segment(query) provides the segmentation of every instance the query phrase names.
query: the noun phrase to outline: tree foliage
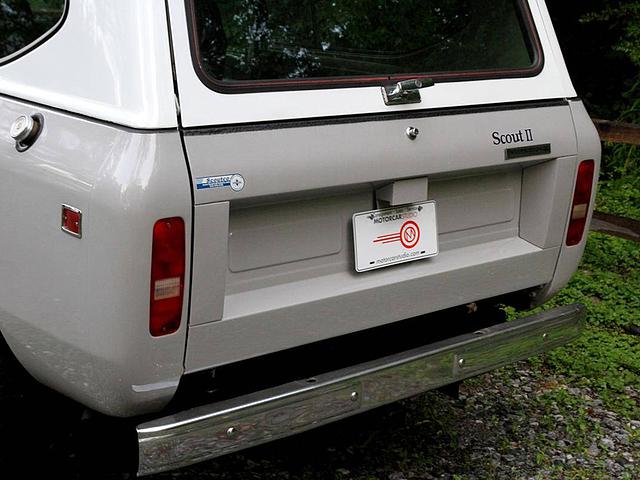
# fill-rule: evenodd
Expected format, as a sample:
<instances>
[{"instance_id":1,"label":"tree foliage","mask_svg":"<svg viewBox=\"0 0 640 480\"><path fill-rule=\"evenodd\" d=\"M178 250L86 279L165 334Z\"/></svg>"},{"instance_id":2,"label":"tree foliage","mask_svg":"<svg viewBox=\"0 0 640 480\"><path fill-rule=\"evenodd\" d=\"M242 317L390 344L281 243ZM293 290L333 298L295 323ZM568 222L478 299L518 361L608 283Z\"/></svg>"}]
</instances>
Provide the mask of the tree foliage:
<instances>
[{"instance_id":1,"label":"tree foliage","mask_svg":"<svg viewBox=\"0 0 640 480\"><path fill-rule=\"evenodd\" d=\"M640 0L547 0L568 67L579 95L584 99L591 114L597 117L640 124ZM619 185L622 178L628 200L635 197L640 189L640 153L638 147L622 144L604 145L602 187L607 190L612 185Z\"/></svg>"},{"instance_id":2,"label":"tree foliage","mask_svg":"<svg viewBox=\"0 0 640 480\"><path fill-rule=\"evenodd\" d=\"M640 120L637 115L639 105L640 57L640 0L547 0L548 4L569 70L579 95L585 100L592 114L604 118L612 119L621 118L627 121L635 121Z\"/></svg>"},{"instance_id":3,"label":"tree foliage","mask_svg":"<svg viewBox=\"0 0 640 480\"><path fill-rule=\"evenodd\" d=\"M618 41L614 43L613 49L626 55L636 66L640 67L640 1L629 1L624 3L618 2L606 2L606 6L602 10L586 14L582 19L583 22L598 22L606 24L620 31L620 37Z\"/></svg>"},{"instance_id":4,"label":"tree foliage","mask_svg":"<svg viewBox=\"0 0 640 480\"><path fill-rule=\"evenodd\" d=\"M25 47L49 30L59 19L64 6L64 0L0 0L0 58L7 56Z\"/></svg>"}]
</instances>

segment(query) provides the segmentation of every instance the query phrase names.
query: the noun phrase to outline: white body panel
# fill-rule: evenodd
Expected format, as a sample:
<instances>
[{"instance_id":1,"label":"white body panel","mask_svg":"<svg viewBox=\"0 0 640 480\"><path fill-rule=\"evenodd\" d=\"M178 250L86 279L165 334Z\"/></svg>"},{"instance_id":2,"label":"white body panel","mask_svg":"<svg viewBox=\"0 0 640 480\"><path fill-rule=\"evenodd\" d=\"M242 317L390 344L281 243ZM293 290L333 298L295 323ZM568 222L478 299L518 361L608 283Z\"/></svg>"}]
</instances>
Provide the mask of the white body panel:
<instances>
[{"instance_id":1,"label":"white body panel","mask_svg":"<svg viewBox=\"0 0 640 480\"><path fill-rule=\"evenodd\" d=\"M0 68L0 93L133 128L152 129L177 127L177 120L165 7L162 0L113 0L107 3L96 0L72 0L69 5L68 17L56 34L41 46ZM178 80L183 126L187 127L275 120L413 110L534 100L544 98L571 98L577 96L572 86L553 30L544 26L551 22L544 2L528 0L544 52L544 69L536 77L440 83L428 90L420 104L388 107L383 104L379 87L349 88L238 94L219 94L206 87L197 76L191 58L183 0L170 0L171 36L174 43L176 75Z\"/></svg>"},{"instance_id":2,"label":"white body panel","mask_svg":"<svg viewBox=\"0 0 640 480\"><path fill-rule=\"evenodd\" d=\"M22 99L105 121L140 129L155 129L176 127L177 123L170 50L165 9L163 0L70 0L67 18L58 32L40 46L20 57L0 67L0 93Z\"/></svg>"},{"instance_id":3,"label":"white body panel","mask_svg":"<svg viewBox=\"0 0 640 480\"><path fill-rule=\"evenodd\" d=\"M5 131L18 115L41 113L45 120L43 133L31 149L19 154L6 134L0 140L0 215L4 220L0 233L0 330L19 360L36 379L96 410L118 416L128 416L162 408L174 393L183 372L183 357L186 338L186 303L180 330L172 335L154 339L149 333L149 290L152 228L157 219L178 216L184 219L188 232L191 227L191 200L188 177L177 132L134 133L23 103L0 98L0 127ZM74 238L60 230L61 204L71 205L83 212L82 238ZM187 289L190 269L187 265Z\"/></svg>"}]
</instances>

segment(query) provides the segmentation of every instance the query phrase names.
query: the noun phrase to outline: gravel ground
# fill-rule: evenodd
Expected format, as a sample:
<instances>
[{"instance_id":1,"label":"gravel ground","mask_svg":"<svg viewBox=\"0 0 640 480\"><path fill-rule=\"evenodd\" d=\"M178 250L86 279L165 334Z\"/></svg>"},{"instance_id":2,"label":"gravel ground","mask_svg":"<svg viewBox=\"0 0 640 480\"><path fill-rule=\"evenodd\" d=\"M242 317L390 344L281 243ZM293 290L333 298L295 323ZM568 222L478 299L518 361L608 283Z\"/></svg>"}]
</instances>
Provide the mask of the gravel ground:
<instances>
[{"instance_id":1,"label":"gravel ground","mask_svg":"<svg viewBox=\"0 0 640 480\"><path fill-rule=\"evenodd\" d=\"M603 402L590 390L569 385L565 378L533 370L526 361L518 364L466 382L462 385L459 399L453 399L441 393L433 392L310 432L178 471L147 477L151 479L337 479L379 480L431 479L640 479L640 421L627 419L605 408ZM640 390L628 386L626 392L635 402L640 402Z\"/></svg>"}]
</instances>

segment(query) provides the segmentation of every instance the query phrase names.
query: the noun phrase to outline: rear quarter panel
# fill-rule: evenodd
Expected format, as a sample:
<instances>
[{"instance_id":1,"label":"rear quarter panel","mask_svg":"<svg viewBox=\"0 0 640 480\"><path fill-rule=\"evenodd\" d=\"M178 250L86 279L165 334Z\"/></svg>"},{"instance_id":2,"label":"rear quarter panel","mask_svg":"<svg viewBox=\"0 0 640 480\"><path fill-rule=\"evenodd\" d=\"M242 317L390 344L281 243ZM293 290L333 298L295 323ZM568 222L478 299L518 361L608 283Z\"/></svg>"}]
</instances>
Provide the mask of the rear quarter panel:
<instances>
[{"instance_id":1,"label":"rear quarter panel","mask_svg":"<svg viewBox=\"0 0 640 480\"><path fill-rule=\"evenodd\" d=\"M594 175L594 185L588 213L586 228L581 242L574 246L567 246L563 243L553 279L544 289L536 299L536 304L542 304L554 295L567 284L578 267L586 246L588 233L595 206L597 180L599 175L601 160L601 148L600 137L582 101L572 100L570 106L575 127L578 150L577 157L577 166L581 162L587 160L594 160L596 167ZM563 239L566 238L569 222L570 210L566 217ZM571 192L574 191L576 173L574 173Z\"/></svg>"},{"instance_id":2,"label":"rear quarter panel","mask_svg":"<svg viewBox=\"0 0 640 480\"><path fill-rule=\"evenodd\" d=\"M0 233L0 329L18 359L36 379L96 410L116 416L127 416L159 409L172 397L182 373L186 331L186 301L182 326L176 334L154 339L149 333L150 262L153 224L160 218L179 216L184 218L187 232L191 231L191 192L178 130L158 132L133 132L0 97L0 217L4 221ZM37 113L45 115L44 131L34 146L24 153L18 153L8 132L16 116ZM80 240L61 231L61 204L69 204L83 211L83 236ZM185 292L189 291L187 270Z\"/></svg>"}]
</instances>

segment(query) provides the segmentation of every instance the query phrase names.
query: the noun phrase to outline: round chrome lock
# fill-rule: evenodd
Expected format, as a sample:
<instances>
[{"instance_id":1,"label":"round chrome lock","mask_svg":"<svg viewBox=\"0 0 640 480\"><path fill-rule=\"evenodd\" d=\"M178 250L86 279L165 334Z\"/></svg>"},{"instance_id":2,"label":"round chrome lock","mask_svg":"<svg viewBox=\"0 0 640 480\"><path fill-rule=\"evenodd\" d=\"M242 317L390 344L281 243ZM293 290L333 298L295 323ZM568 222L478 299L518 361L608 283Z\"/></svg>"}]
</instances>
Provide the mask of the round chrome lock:
<instances>
[{"instance_id":1,"label":"round chrome lock","mask_svg":"<svg viewBox=\"0 0 640 480\"><path fill-rule=\"evenodd\" d=\"M17 143L21 143L25 141L31 137L36 129L36 124L34 120L31 116L22 115L15 120L12 125L10 131L10 135Z\"/></svg>"},{"instance_id":2,"label":"round chrome lock","mask_svg":"<svg viewBox=\"0 0 640 480\"><path fill-rule=\"evenodd\" d=\"M411 140L415 140L419 134L420 133L418 128L411 126L406 129L406 133L407 137Z\"/></svg>"}]
</instances>

